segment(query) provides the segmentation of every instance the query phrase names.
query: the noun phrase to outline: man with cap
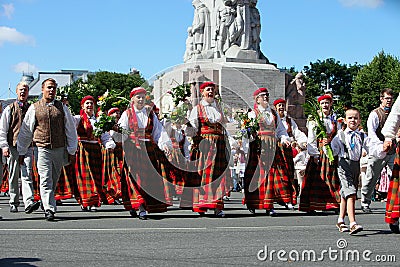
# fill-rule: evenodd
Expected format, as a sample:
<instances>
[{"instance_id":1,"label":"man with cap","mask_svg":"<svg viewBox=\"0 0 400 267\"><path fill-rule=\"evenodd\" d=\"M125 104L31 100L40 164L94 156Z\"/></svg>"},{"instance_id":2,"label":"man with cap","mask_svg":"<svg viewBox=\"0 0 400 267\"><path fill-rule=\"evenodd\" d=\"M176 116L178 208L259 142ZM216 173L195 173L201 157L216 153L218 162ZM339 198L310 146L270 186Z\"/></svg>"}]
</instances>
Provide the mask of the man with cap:
<instances>
[{"instance_id":1,"label":"man with cap","mask_svg":"<svg viewBox=\"0 0 400 267\"><path fill-rule=\"evenodd\" d=\"M361 198L361 210L365 213L372 213L370 206L375 187L381 175L382 169L387 165L392 170L393 170L395 155L396 145L392 145L392 148L387 153L386 157L380 159L373 155L369 155L367 164L366 175L362 177ZM391 110L393 103L394 94L393 90L389 88L384 88L380 94L380 99L381 103L379 107L375 109L370 113L367 121L368 137L372 138L376 142L385 141L385 138L381 131ZM393 144L396 143L394 137Z\"/></svg>"},{"instance_id":2,"label":"man with cap","mask_svg":"<svg viewBox=\"0 0 400 267\"><path fill-rule=\"evenodd\" d=\"M165 170L164 154L169 154L172 145L165 130L151 107L145 105L146 90L141 87L136 87L130 92L131 103L128 109L124 111L118 123L123 128L124 168L122 172L121 182L122 198L125 209L129 210L132 216L136 216L136 210L139 210L139 219L146 220L149 213L162 212L166 212L168 206L172 205L172 199L168 188L165 184L167 178Z\"/></svg>"},{"instance_id":3,"label":"man with cap","mask_svg":"<svg viewBox=\"0 0 400 267\"><path fill-rule=\"evenodd\" d=\"M249 114L249 118L254 118L258 120L259 128L257 135L258 138L250 143L249 154L249 161L244 174L244 197L243 202L253 215L256 209L264 209L271 216L277 216L273 206L274 202L284 202L288 207L293 208L292 204L293 192L285 167L283 156L278 144L288 147L290 146L289 138L280 118L276 112L269 105L269 93L267 88L259 88L253 94L255 102L254 109Z\"/></svg>"},{"instance_id":4,"label":"man with cap","mask_svg":"<svg viewBox=\"0 0 400 267\"><path fill-rule=\"evenodd\" d=\"M221 108L215 99L216 93L216 85L212 82L205 82L200 85L200 93L203 99L192 110L189 116L190 127L186 128L188 136L192 136L193 142L191 149L189 166L191 173L187 175L188 179L185 183L186 187L182 196L181 206L191 206L192 210L203 216L208 209L213 210L216 217L225 218L223 197L226 192L226 174L229 167L230 149L226 131L224 126L226 122L224 115ZM190 192L189 196L186 192Z\"/></svg>"},{"instance_id":5,"label":"man with cap","mask_svg":"<svg viewBox=\"0 0 400 267\"><path fill-rule=\"evenodd\" d=\"M297 179L295 179L294 170L294 164L293 160L294 158L293 153L293 149L295 149L298 144L306 146L307 141L307 137L298 127L295 121L291 117L287 115L286 108L286 101L281 98L274 100L273 104L280 117L290 139L292 146L290 147L283 147L283 154L287 167L288 172L290 179L295 187L296 191L298 191L297 187L298 183Z\"/></svg>"},{"instance_id":6,"label":"man with cap","mask_svg":"<svg viewBox=\"0 0 400 267\"><path fill-rule=\"evenodd\" d=\"M30 213L39 208L40 203L34 201L33 191L32 168L32 160L33 150L31 146L29 148L25 156L24 162L21 166L18 161L19 155L17 149L17 140L21 125L24 118L29 107L29 103L27 101L29 93L29 85L25 82L19 82L16 88L17 100L6 107L0 121L0 145L2 149L3 156L7 158L7 162L9 173L9 191L10 199L9 203L11 212L18 212L20 192L19 183L19 179L21 179L22 195L26 213Z\"/></svg>"},{"instance_id":7,"label":"man with cap","mask_svg":"<svg viewBox=\"0 0 400 267\"><path fill-rule=\"evenodd\" d=\"M30 106L26 114L18 135L17 148L19 155L19 163L23 163L29 147L33 140L38 148L37 166L40 179L40 191L41 199L45 212L45 219L49 221L54 221L56 209L56 201L54 196L54 192L59 178L62 166L68 162L74 162L77 145L77 134L74 125L74 120L68 108L59 101L55 100L57 85L56 80L49 78L42 82L42 99Z\"/></svg>"},{"instance_id":8,"label":"man with cap","mask_svg":"<svg viewBox=\"0 0 400 267\"><path fill-rule=\"evenodd\" d=\"M315 215L315 210L331 210L338 211L341 198L339 190L340 190L340 181L338 177L337 170L338 165L337 158L335 158L334 162L330 163L325 151L321 138L317 136L316 122L314 120L310 120L307 125L308 129L307 150L310 157L305 172L300 198L299 210L307 212L311 215ZM329 142L330 142L337 132L338 128L338 123L332 111L332 107L333 103L331 95L326 94L319 97L318 100L321 112L320 116L325 126Z\"/></svg>"}]
</instances>

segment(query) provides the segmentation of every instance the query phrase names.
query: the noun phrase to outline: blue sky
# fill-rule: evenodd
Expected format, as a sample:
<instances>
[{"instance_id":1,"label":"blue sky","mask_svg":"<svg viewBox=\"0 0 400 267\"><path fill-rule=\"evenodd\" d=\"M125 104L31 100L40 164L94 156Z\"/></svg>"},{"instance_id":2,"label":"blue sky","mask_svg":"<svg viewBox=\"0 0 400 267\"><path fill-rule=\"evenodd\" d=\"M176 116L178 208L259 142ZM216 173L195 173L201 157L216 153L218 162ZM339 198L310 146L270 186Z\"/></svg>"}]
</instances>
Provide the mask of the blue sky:
<instances>
[{"instance_id":1,"label":"blue sky","mask_svg":"<svg viewBox=\"0 0 400 267\"><path fill-rule=\"evenodd\" d=\"M0 98L7 98L9 83L11 87L11 97L15 96L15 87L22 75L22 71L32 71L36 79L38 71L58 71L62 69L74 69L94 71L100 70L127 73L132 67L138 69L145 78L149 78L169 67L182 63L185 49L186 29L192 24L193 16L192 0L150 0L144 1L132 0L99 1L91 0L53 1L47 0L0 0ZM261 14L262 31L261 49L266 56L280 68L293 66L300 70L311 62L332 57L342 63L351 64L357 63L364 64L370 62L374 56L382 50L396 57L400 57L400 1L396 0L258 0L258 8Z\"/></svg>"}]
</instances>

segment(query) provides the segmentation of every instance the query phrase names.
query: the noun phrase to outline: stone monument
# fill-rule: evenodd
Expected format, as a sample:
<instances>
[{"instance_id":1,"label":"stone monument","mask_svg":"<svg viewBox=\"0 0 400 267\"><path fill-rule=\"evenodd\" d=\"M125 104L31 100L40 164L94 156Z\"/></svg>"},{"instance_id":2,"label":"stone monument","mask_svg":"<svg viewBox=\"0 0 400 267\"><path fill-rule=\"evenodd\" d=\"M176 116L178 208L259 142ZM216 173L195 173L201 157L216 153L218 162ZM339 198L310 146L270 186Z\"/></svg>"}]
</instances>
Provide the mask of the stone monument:
<instances>
[{"instance_id":1,"label":"stone monument","mask_svg":"<svg viewBox=\"0 0 400 267\"><path fill-rule=\"evenodd\" d=\"M187 29L186 50L183 57L184 63L174 67L159 76L154 82L154 88L153 92L156 103L163 113L169 113L173 107L170 96L166 93L174 87L180 84L187 83L191 84L192 92L191 100L194 105L198 102L198 87L203 81L211 80L218 85L219 92L224 102L229 106L235 109L246 109L252 107L254 101L252 95L253 91L260 87L268 87L271 102L278 98L283 98L287 96L286 89L290 89L290 81L292 77L286 73L281 71L264 56L261 50L262 41L260 37L261 27L261 20L260 13L257 7L257 0L193 0L192 4L194 9L193 22Z\"/></svg>"}]
</instances>

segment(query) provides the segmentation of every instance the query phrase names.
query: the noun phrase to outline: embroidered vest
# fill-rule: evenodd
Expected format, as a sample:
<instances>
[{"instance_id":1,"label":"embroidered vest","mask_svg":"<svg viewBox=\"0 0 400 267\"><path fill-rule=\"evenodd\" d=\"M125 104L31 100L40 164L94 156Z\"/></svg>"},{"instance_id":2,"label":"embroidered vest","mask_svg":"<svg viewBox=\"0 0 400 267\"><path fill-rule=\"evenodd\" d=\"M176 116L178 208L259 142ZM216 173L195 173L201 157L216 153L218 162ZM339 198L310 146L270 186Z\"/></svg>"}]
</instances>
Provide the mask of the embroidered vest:
<instances>
[{"instance_id":1,"label":"embroidered vest","mask_svg":"<svg viewBox=\"0 0 400 267\"><path fill-rule=\"evenodd\" d=\"M59 101L55 100L53 105L47 107L44 99L42 99L34 104L35 112L36 122L33 135L33 140L38 147L52 148L51 149L63 147L65 146L66 142L65 125L64 120L65 116L63 108L63 104Z\"/></svg>"},{"instance_id":2,"label":"embroidered vest","mask_svg":"<svg viewBox=\"0 0 400 267\"><path fill-rule=\"evenodd\" d=\"M20 129L20 127L27 111L30 105L29 103L25 103L21 108L17 101L15 101L9 105L10 109L10 114L9 129L7 135L7 140L9 145L15 147L17 142L18 136Z\"/></svg>"}]
</instances>

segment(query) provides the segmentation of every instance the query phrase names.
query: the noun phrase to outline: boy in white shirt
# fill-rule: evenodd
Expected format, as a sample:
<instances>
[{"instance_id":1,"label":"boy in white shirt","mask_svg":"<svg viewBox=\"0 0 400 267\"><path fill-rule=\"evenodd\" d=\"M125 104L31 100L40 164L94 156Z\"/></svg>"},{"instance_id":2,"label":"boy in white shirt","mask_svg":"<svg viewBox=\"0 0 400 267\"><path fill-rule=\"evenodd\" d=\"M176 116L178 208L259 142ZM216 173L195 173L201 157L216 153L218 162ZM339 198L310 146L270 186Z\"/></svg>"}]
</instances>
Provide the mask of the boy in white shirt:
<instances>
[{"instance_id":1,"label":"boy in white shirt","mask_svg":"<svg viewBox=\"0 0 400 267\"><path fill-rule=\"evenodd\" d=\"M360 174L360 160L363 148L371 154L378 157L382 157L382 146L374 146L371 141L371 139L367 137L365 133L359 131L359 127L361 120L359 110L355 108L350 108L346 110L345 121L348 127L344 130L339 130L337 135L332 140L331 145L334 156L339 155L338 166L338 175L340 180L341 186L340 192L341 196L340 211L337 223L336 225L340 232L350 232L350 234L355 234L363 230L363 227L356 222L355 217L355 202L357 198L358 178ZM346 213L348 214L350 225L350 229L345 225L344 220ZM327 139L323 139L323 144L328 143Z\"/></svg>"}]
</instances>

